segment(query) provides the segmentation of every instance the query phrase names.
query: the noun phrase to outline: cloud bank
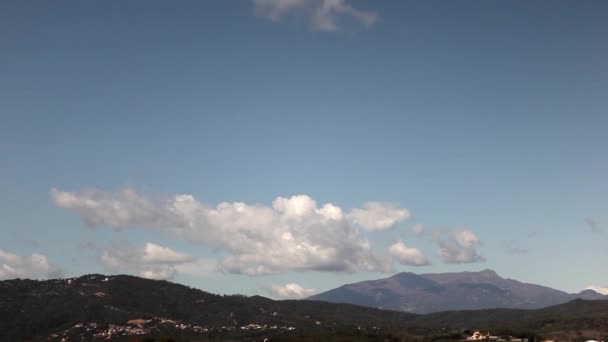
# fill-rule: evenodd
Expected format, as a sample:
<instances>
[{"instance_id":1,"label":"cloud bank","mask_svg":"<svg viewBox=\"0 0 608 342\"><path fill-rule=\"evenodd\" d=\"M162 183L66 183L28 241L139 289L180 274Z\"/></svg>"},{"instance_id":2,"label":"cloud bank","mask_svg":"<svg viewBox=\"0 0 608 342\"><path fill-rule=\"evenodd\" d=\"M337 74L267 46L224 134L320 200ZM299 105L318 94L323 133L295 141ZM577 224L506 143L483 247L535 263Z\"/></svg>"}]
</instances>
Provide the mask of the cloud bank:
<instances>
[{"instance_id":1,"label":"cloud bank","mask_svg":"<svg viewBox=\"0 0 608 342\"><path fill-rule=\"evenodd\" d=\"M317 293L317 290L305 288L297 283L289 283L284 285L272 285L264 287L264 291L268 293L272 297L276 299L301 299L309 297Z\"/></svg>"},{"instance_id":2,"label":"cloud bank","mask_svg":"<svg viewBox=\"0 0 608 342\"><path fill-rule=\"evenodd\" d=\"M22 256L0 249L0 280L17 278L40 279L58 278L63 274L62 270L52 264L46 256L42 254L35 253L29 256Z\"/></svg>"},{"instance_id":3,"label":"cloud bank","mask_svg":"<svg viewBox=\"0 0 608 342\"><path fill-rule=\"evenodd\" d=\"M176 195L160 200L145 196L130 188L124 188L116 192L93 190L69 192L51 189L51 196L55 205L78 214L90 226L106 226L118 230L137 228L158 230L189 242L206 246L223 254L217 268L223 272L253 275L275 274L291 271L313 271L350 272L364 271L391 272L391 259L377 256L372 250L371 242L361 234L359 229L377 230L388 229L410 217L409 211L391 203L371 202L345 213L340 207L328 203L320 206L309 196L276 197L271 206L259 204L252 205L241 202L223 202L213 206L204 204L187 194Z\"/></svg>"},{"instance_id":4,"label":"cloud bank","mask_svg":"<svg viewBox=\"0 0 608 342\"><path fill-rule=\"evenodd\" d=\"M291 15L300 15L306 17L309 21L312 29L319 31L335 31L339 29L338 23L343 18L348 18L368 27L372 26L378 19L378 15L376 12L356 9L349 5L346 0L253 0L255 16L266 18L274 22L279 22L285 17Z\"/></svg>"}]
</instances>

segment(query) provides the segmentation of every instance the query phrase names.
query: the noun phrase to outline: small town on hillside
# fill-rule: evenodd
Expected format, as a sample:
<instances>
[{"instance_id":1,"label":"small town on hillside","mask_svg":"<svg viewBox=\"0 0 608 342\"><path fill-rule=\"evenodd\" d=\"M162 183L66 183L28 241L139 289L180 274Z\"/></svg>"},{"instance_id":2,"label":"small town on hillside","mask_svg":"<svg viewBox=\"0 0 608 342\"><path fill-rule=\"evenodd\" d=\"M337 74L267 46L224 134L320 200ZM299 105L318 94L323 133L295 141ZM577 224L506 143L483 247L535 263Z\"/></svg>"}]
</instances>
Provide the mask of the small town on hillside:
<instances>
[{"instance_id":1,"label":"small town on hillside","mask_svg":"<svg viewBox=\"0 0 608 342\"><path fill-rule=\"evenodd\" d=\"M511 336L494 336L487 332L475 331L471 336L467 337L464 341L494 341L499 342L503 341L518 342L528 342L529 340L526 338L519 338ZM543 340L539 342L559 342L556 340ZM605 341L591 340L587 340L584 342L603 342Z\"/></svg>"}]
</instances>

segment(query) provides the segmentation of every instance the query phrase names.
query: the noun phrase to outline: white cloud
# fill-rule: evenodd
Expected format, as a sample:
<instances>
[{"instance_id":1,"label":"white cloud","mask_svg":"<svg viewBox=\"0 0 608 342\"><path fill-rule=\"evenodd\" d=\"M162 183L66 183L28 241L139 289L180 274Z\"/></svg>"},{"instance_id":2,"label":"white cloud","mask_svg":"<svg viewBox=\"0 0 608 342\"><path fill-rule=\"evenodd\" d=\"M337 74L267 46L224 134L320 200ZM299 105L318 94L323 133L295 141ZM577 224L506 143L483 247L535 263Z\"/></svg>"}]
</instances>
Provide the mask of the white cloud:
<instances>
[{"instance_id":1,"label":"white cloud","mask_svg":"<svg viewBox=\"0 0 608 342\"><path fill-rule=\"evenodd\" d=\"M48 257L42 254L35 253L29 256L22 256L5 251L0 248L0 279L26 278L35 279L40 279L57 278L62 275L62 271L48 260Z\"/></svg>"},{"instance_id":2,"label":"white cloud","mask_svg":"<svg viewBox=\"0 0 608 342\"><path fill-rule=\"evenodd\" d=\"M212 270L212 264L203 260L198 260L187 254L179 252L163 246L149 242L140 248L127 245L114 246L101 250L99 254L99 261L106 270L115 273L134 273L145 278L156 279L173 279L177 274L194 275L202 275L208 273Z\"/></svg>"},{"instance_id":3,"label":"white cloud","mask_svg":"<svg viewBox=\"0 0 608 342\"><path fill-rule=\"evenodd\" d=\"M179 238L217 250L225 255L217 267L224 272L258 275L308 270L351 272L362 271L391 272L390 260L376 256L372 250L370 241L359 233L358 225L369 229L386 229L410 216L408 211L395 205L375 202L367 203L363 209L354 209L346 213L340 208L330 203L320 206L309 196L301 195L285 198L279 197L274 200L272 206L257 204L251 205L240 202L223 202L215 206L204 205L190 195L176 195L163 200L155 200L140 194L128 187L115 193L93 190L77 192L66 192L53 189L50 194L56 206L78 213L87 224L108 226L116 229L143 228L160 230Z\"/></svg>"},{"instance_id":4,"label":"white cloud","mask_svg":"<svg viewBox=\"0 0 608 342\"><path fill-rule=\"evenodd\" d=\"M408 247L403 241L399 241L389 247L389 254L394 257L398 260L400 264L404 265L417 266L429 265L431 263L429 261L419 249L415 248Z\"/></svg>"},{"instance_id":5,"label":"white cloud","mask_svg":"<svg viewBox=\"0 0 608 342\"><path fill-rule=\"evenodd\" d=\"M346 0L323 0L320 6L316 8L313 18L313 27L318 30L325 31L334 31L338 29L337 24L337 17L340 15L348 15L368 27L374 24L378 18L377 12L359 10L355 9L346 3Z\"/></svg>"},{"instance_id":6,"label":"white cloud","mask_svg":"<svg viewBox=\"0 0 608 342\"><path fill-rule=\"evenodd\" d=\"M439 237L437 240L439 247L439 255L445 263L472 263L485 261L485 258L477 254L477 248L480 243L479 239L470 229L461 229L450 232L446 238Z\"/></svg>"},{"instance_id":7,"label":"white cloud","mask_svg":"<svg viewBox=\"0 0 608 342\"><path fill-rule=\"evenodd\" d=\"M309 297L317 293L317 290L305 288L297 283L289 283L284 285L273 285L263 288L271 297L278 299L301 299Z\"/></svg>"},{"instance_id":8,"label":"white cloud","mask_svg":"<svg viewBox=\"0 0 608 342\"><path fill-rule=\"evenodd\" d=\"M216 262L212 260L208 259L197 259L190 262L182 263L174 265L173 267L179 275L183 275L195 277L210 273L216 269Z\"/></svg>"},{"instance_id":9,"label":"white cloud","mask_svg":"<svg viewBox=\"0 0 608 342\"><path fill-rule=\"evenodd\" d=\"M353 209L348 216L354 223L364 228L371 230L382 230L391 228L396 224L401 221L407 220L411 218L411 214L407 209L401 208L395 204L378 202L367 202L362 209L357 208Z\"/></svg>"},{"instance_id":10,"label":"white cloud","mask_svg":"<svg viewBox=\"0 0 608 342\"><path fill-rule=\"evenodd\" d=\"M378 15L376 12L356 9L349 5L346 0L253 0L255 15L267 18L274 22L279 22L284 16L292 14L298 14L303 15L309 18L311 27L315 30L322 31L334 31L338 30L338 22L341 17L348 17L368 27L374 24L378 19Z\"/></svg>"},{"instance_id":11,"label":"white cloud","mask_svg":"<svg viewBox=\"0 0 608 342\"><path fill-rule=\"evenodd\" d=\"M167 247L160 246L149 242L147 242L143 250L142 261L146 263L153 264L179 264L189 262L193 260L193 258L186 254L175 251Z\"/></svg>"},{"instance_id":12,"label":"white cloud","mask_svg":"<svg viewBox=\"0 0 608 342\"><path fill-rule=\"evenodd\" d=\"M273 202L273 208L278 212L282 213L285 218L292 219L298 219L306 216L316 211L317 206L315 201L308 196L304 195L297 195L289 198L277 197Z\"/></svg>"},{"instance_id":13,"label":"white cloud","mask_svg":"<svg viewBox=\"0 0 608 342\"><path fill-rule=\"evenodd\" d=\"M608 287L597 286L595 285L591 285L586 288L587 289L589 289L601 294L606 295L608 295Z\"/></svg>"},{"instance_id":14,"label":"white cloud","mask_svg":"<svg viewBox=\"0 0 608 342\"><path fill-rule=\"evenodd\" d=\"M95 190L87 190L77 193L63 192L52 188L51 195L54 202L58 207L76 209L83 219L91 226L106 225L118 229L122 229L129 226L135 226L152 222L156 225L169 224L171 219L166 217L165 213L159 213L156 206L147 198L139 194L134 190L128 187L123 189L118 193L113 196L101 191Z\"/></svg>"},{"instance_id":15,"label":"white cloud","mask_svg":"<svg viewBox=\"0 0 608 342\"><path fill-rule=\"evenodd\" d=\"M165 266L161 267L148 268L140 271L138 275L144 278L150 279L161 280L170 280L175 277L177 273L175 269L170 267Z\"/></svg>"}]
</instances>

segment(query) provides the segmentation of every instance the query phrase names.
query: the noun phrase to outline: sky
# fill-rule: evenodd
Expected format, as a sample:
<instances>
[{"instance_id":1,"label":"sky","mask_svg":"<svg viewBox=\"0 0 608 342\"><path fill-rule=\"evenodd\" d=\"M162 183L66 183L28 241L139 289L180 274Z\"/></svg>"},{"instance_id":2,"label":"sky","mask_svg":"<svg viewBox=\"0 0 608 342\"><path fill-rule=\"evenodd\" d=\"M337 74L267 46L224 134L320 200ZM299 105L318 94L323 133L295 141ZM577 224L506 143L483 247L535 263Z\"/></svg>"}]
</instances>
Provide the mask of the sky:
<instances>
[{"instance_id":1,"label":"sky","mask_svg":"<svg viewBox=\"0 0 608 342\"><path fill-rule=\"evenodd\" d=\"M0 4L0 279L72 277L90 273L127 274L174 281L215 293L261 295L277 298L301 298L348 283L386 277L397 272L425 273L494 270L501 276L575 292L591 286L608 294L608 112L608 3L604 1L373 1L337 0L148 1L6 1Z\"/></svg>"}]
</instances>

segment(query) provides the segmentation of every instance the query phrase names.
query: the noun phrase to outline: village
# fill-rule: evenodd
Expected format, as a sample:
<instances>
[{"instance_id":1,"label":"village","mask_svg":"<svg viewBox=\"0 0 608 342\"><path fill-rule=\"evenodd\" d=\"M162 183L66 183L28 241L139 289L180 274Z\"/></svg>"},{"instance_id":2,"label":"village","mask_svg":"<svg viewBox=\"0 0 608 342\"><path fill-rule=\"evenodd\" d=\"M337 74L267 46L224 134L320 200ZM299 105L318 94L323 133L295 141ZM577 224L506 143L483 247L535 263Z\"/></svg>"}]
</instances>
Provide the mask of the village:
<instances>
[{"instance_id":1,"label":"village","mask_svg":"<svg viewBox=\"0 0 608 342\"><path fill-rule=\"evenodd\" d=\"M518 338L510 336L494 336L489 333L491 332L485 332L475 331L472 335L466 338L465 341L507 341L528 342L528 339L524 338Z\"/></svg>"},{"instance_id":2,"label":"village","mask_svg":"<svg viewBox=\"0 0 608 342\"><path fill-rule=\"evenodd\" d=\"M503 341L520 342L526 342L530 341L526 338L519 338L511 336L494 336L487 332L476 331L471 335L462 341L495 341L499 342ZM556 340L545 339L538 342L559 342ZM589 340L585 340L585 342L603 342L605 341ZM529 342L534 342L533 340Z\"/></svg>"}]
</instances>

